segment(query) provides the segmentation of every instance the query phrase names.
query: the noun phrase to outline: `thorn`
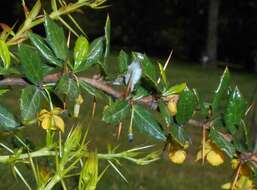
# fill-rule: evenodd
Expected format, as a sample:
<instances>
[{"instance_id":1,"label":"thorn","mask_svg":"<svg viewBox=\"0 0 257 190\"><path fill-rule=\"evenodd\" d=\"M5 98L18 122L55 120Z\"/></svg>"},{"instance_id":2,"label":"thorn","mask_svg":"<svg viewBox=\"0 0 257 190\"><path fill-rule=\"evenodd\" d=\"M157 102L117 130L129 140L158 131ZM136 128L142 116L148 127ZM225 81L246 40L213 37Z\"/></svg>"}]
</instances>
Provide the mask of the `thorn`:
<instances>
[{"instance_id":1,"label":"thorn","mask_svg":"<svg viewBox=\"0 0 257 190\"><path fill-rule=\"evenodd\" d=\"M67 44L68 49L70 46L71 32L72 31L69 31L68 35Z\"/></svg>"},{"instance_id":2,"label":"thorn","mask_svg":"<svg viewBox=\"0 0 257 190\"><path fill-rule=\"evenodd\" d=\"M120 122L118 126L117 140L119 140L122 129L122 122Z\"/></svg>"},{"instance_id":3,"label":"thorn","mask_svg":"<svg viewBox=\"0 0 257 190\"><path fill-rule=\"evenodd\" d=\"M92 114L92 118L94 118L95 114L96 106L96 99L94 95L93 102Z\"/></svg>"}]
</instances>

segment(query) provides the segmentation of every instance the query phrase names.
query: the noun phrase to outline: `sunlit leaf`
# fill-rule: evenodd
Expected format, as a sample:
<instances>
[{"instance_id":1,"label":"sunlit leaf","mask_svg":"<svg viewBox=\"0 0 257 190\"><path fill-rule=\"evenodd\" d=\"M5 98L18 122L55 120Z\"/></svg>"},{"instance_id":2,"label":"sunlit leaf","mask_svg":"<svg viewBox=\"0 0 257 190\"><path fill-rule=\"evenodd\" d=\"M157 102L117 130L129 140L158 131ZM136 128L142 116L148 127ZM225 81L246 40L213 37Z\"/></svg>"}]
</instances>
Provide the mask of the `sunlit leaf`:
<instances>
[{"instance_id":1,"label":"sunlit leaf","mask_svg":"<svg viewBox=\"0 0 257 190\"><path fill-rule=\"evenodd\" d=\"M0 56L2 61L3 61L5 69L6 67L7 69L10 65L11 60L10 53L8 47L4 41L0 39Z\"/></svg>"},{"instance_id":2,"label":"sunlit leaf","mask_svg":"<svg viewBox=\"0 0 257 190\"><path fill-rule=\"evenodd\" d=\"M182 84L178 84L170 87L167 91L163 92L163 96L169 96L173 94L176 94L181 92L187 87L186 83L180 83Z\"/></svg>"},{"instance_id":3,"label":"sunlit leaf","mask_svg":"<svg viewBox=\"0 0 257 190\"><path fill-rule=\"evenodd\" d=\"M76 41L74 49L74 62L75 60L74 66L74 70L75 70L84 62L85 62L86 59L88 54L89 47L89 43L87 39L85 37L81 36L76 40Z\"/></svg>"},{"instance_id":4,"label":"sunlit leaf","mask_svg":"<svg viewBox=\"0 0 257 190\"><path fill-rule=\"evenodd\" d=\"M108 15L106 20L105 29L105 39L106 43L105 48L105 52L104 57L108 57L110 53L110 38L111 32L110 34L111 27L109 15Z\"/></svg>"}]
</instances>

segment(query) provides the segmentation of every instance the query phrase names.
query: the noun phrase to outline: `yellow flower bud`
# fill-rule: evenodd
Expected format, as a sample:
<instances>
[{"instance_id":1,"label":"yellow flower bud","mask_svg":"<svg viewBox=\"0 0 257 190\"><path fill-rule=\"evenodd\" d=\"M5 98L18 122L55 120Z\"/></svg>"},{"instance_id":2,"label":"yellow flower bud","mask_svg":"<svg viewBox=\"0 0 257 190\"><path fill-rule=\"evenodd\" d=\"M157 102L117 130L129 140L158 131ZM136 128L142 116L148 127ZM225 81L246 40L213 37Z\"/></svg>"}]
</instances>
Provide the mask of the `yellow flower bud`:
<instances>
[{"instance_id":1,"label":"yellow flower bud","mask_svg":"<svg viewBox=\"0 0 257 190\"><path fill-rule=\"evenodd\" d=\"M173 163L178 164L182 164L185 160L186 156L186 152L183 150L177 150L175 151L171 151L169 154L169 158Z\"/></svg>"},{"instance_id":2,"label":"yellow flower bud","mask_svg":"<svg viewBox=\"0 0 257 190\"><path fill-rule=\"evenodd\" d=\"M171 115L171 116L175 116L177 112L177 107L176 103L172 100L171 99L168 103L168 109Z\"/></svg>"},{"instance_id":3,"label":"yellow flower bud","mask_svg":"<svg viewBox=\"0 0 257 190\"><path fill-rule=\"evenodd\" d=\"M224 157L222 152L215 151L211 151L207 154L206 159L212 166L218 166L224 163Z\"/></svg>"}]
</instances>

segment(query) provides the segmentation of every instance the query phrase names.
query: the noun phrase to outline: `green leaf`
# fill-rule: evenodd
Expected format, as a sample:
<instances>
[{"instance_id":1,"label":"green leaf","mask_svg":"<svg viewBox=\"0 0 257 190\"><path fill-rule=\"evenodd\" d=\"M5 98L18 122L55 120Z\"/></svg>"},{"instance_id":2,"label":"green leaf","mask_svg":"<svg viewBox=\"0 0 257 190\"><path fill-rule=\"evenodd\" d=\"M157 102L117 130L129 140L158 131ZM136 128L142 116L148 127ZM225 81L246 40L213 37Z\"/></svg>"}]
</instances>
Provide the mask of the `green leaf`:
<instances>
[{"instance_id":1,"label":"green leaf","mask_svg":"<svg viewBox=\"0 0 257 190\"><path fill-rule=\"evenodd\" d=\"M38 0L37 1L34 5L30 12L29 13L28 17L27 15L27 21L28 19L31 23L31 20L35 19L36 17L39 13L41 9L41 2L42 1Z\"/></svg>"},{"instance_id":2,"label":"green leaf","mask_svg":"<svg viewBox=\"0 0 257 190\"><path fill-rule=\"evenodd\" d=\"M142 64L143 68L143 76L145 76L145 78L149 79L153 84L157 85L157 77L156 68L151 61L145 54L144 57L144 58L141 64Z\"/></svg>"},{"instance_id":3,"label":"green leaf","mask_svg":"<svg viewBox=\"0 0 257 190\"><path fill-rule=\"evenodd\" d=\"M10 90L8 89L0 89L0 95L2 95L8 92Z\"/></svg>"},{"instance_id":4,"label":"green leaf","mask_svg":"<svg viewBox=\"0 0 257 190\"><path fill-rule=\"evenodd\" d=\"M75 71L80 72L84 70L85 70L94 64L98 63L102 58L104 49L104 44L103 42L104 38L102 37L100 37L96 39L90 44L89 50L86 61L81 64L77 69L77 70Z\"/></svg>"},{"instance_id":5,"label":"green leaf","mask_svg":"<svg viewBox=\"0 0 257 190\"><path fill-rule=\"evenodd\" d=\"M167 126L170 126L172 122L172 118L170 113L169 112L167 108L167 105L164 104L164 102L159 102L158 106L160 110L160 113L165 122Z\"/></svg>"},{"instance_id":6,"label":"green leaf","mask_svg":"<svg viewBox=\"0 0 257 190\"><path fill-rule=\"evenodd\" d=\"M57 83L56 88L55 90L58 96L62 97L62 96L66 97L71 101L75 101L75 100L79 95L79 89L77 84L74 80L70 78L66 75L62 76Z\"/></svg>"},{"instance_id":7,"label":"green leaf","mask_svg":"<svg viewBox=\"0 0 257 190\"><path fill-rule=\"evenodd\" d=\"M0 56L4 64L4 67L7 68L10 66L11 59L9 50L7 45L4 41L0 39Z\"/></svg>"},{"instance_id":8,"label":"green leaf","mask_svg":"<svg viewBox=\"0 0 257 190\"><path fill-rule=\"evenodd\" d=\"M165 86L167 86L168 82L167 81L167 77L163 67L162 64L158 63L159 68L162 79L162 81L163 81Z\"/></svg>"},{"instance_id":9,"label":"green leaf","mask_svg":"<svg viewBox=\"0 0 257 190\"><path fill-rule=\"evenodd\" d=\"M105 58L109 56L110 52L110 31L111 27L109 15L108 15L106 20L105 29L105 42L106 40L105 52L104 56Z\"/></svg>"},{"instance_id":10,"label":"green leaf","mask_svg":"<svg viewBox=\"0 0 257 190\"><path fill-rule=\"evenodd\" d=\"M133 100L136 101L140 99L145 96L148 96L149 94L149 92L147 90L140 86L138 86L136 90L136 94L133 96Z\"/></svg>"},{"instance_id":11,"label":"green leaf","mask_svg":"<svg viewBox=\"0 0 257 190\"><path fill-rule=\"evenodd\" d=\"M197 101L202 115L203 114L205 117L208 116L208 109L205 105L205 103L202 97L202 95L201 97L196 89L193 89L193 91L197 99Z\"/></svg>"},{"instance_id":12,"label":"green leaf","mask_svg":"<svg viewBox=\"0 0 257 190\"><path fill-rule=\"evenodd\" d=\"M209 138L223 151L231 158L233 158L233 157L235 153L235 149L232 143L231 143L224 138L223 135L214 128L211 128L209 135Z\"/></svg>"},{"instance_id":13,"label":"green leaf","mask_svg":"<svg viewBox=\"0 0 257 190\"><path fill-rule=\"evenodd\" d=\"M64 32L62 27L58 26L54 21L47 16L45 18L45 28L47 36L47 41L54 52L57 58L64 60L67 58L68 50L66 43L66 40Z\"/></svg>"},{"instance_id":14,"label":"green leaf","mask_svg":"<svg viewBox=\"0 0 257 190\"><path fill-rule=\"evenodd\" d=\"M186 133L183 127L176 125L172 125L170 129L171 135L175 141L181 145L182 146L186 145L189 141L189 137Z\"/></svg>"},{"instance_id":15,"label":"green leaf","mask_svg":"<svg viewBox=\"0 0 257 190\"><path fill-rule=\"evenodd\" d=\"M187 87L186 83L182 83L180 84L175 85L171 87L167 90L168 91L163 92L163 96L169 96L173 94L176 94L181 92Z\"/></svg>"},{"instance_id":16,"label":"green leaf","mask_svg":"<svg viewBox=\"0 0 257 190\"><path fill-rule=\"evenodd\" d=\"M230 96L228 104L226 107L224 117L226 128L233 134L235 134L237 130L237 128L236 126L240 124L241 120L244 118L247 107L247 105L246 101L242 96L238 88L236 87L233 92Z\"/></svg>"},{"instance_id":17,"label":"green leaf","mask_svg":"<svg viewBox=\"0 0 257 190\"><path fill-rule=\"evenodd\" d=\"M126 73L126 72L128 68L129 61L129 57L127 53L125 51L121 50L119 54L119 71L121 74Z\"/></svg>"},{"instance_id":18,"label":"green leaf","mask_svg":"<svg viewBox=\"0 0 257 190\"><path fill-rule=\"evenodd\" d=\"M21 115L23 123L26 123L33 120L37 117L37 113L40 111L41 103L41 90L36 87L31 85L23 89L21 95L20 101L20 105Z\"/></svg>"},{"instance_id":19,"label":"green leaf","mask_svg":"<svg viewBox=\"0 0 257 190\"><path fill-rule=\"evenodd\" d=\"M196 99L192 91L188 89L185 89L180 95L179 100L177 106L177 110L176 119L177 123L181 124L182 125L184 124L191 118L196 107Z\"/></svg>"},{"instance_id":20,"label":"green leaf","mask_svg":"<svg viewBox=\"0 0 257 190\"><path fill-rule=\"evenodd\" d=\"M136 105L133 107L134 111L133 126L139 129L141 132L146 134L158 140L166 141L166 137L160 126L154 118L154 116L143 107L139 105Z\"/></svg>"},{"instance_id":21,"label":"green leaf","mask_svg":"<svg viewBox=\"0 0 257 190\"><path fill-rule=\"evenodd\" d=\"M16 122L16 121L13 115L14 114L12 114L5 108L0 105L0 130L12 130L16 129L21 126Z\"/></svg>"},{"instance_id":22,"label":"green leaf","mask_svg":"<svg viewBox=\"0 0 257 190\"><path fill-rule=\"evenodd\" d=\"M21 61L23 72L28 79L33 83L36 84L43 80L43 73L41 61L40 57L35 49L34 49L29 46L24 44L20 44L18 50L19 57Z\"/></svg>"},{"instance_id":23,"label":"green leaf","mask_svg":"<svg viewBox=\"0 0 257 190\"><path fill-rule=\"evenodd\" d=\"M76 40L76 41L74 49L74 59L75 61L74 66L74 70L75 70L86 60L88 53L89 47L89 43L87 39L85 37L81 36Z\"/></svg>"},{"instance_id":24,"label":"green leaf","mask_svg":"<svg viewBox=\"0 0 257 190\"><path fill-rule=\"evenodd\" d=\"M103 99L104 95L102 92L96 89L92 86L86 82L82 80L80 80L80 87L84 90L91 95L101 99Z\"/></svg>"},{"instance_id":25,"label":"green leaf","mask_svg":"<svg viewBox=\"0 0 257 190\"><path fill-rule=\"evenodd\" d=\"M131 106L129 105L128 101L123 100L117 101L109 106L107 108L103 113L103 121L107 122L105 123L116 124L120 122L128 116L131 110Z\"/></svg>"},{"instance_id":26,"label":"green leaf","mask_svg":"<svg viewBox=\"0 0 257 190\"><path fill-rule=\"evenodd\" d=\"M30 32L29 34L28 32L28 36L31 41L35 47L39 50L40 54L50 63L58 66L62 66L63 62L57 58L54 54L54 53L50 47L46 44L45 39L38 35Z\"/></svg>"},{"instance_id":27,"label":"green leaf","mask_svg":"<svg viewBox=\"0 0 257 190\"><path fill-rule=\"evenodd\" d=\"M224 72L221 78L220 77L220 82L216 90L215 91L214 97L212 103L212 107L213 111L216 111L220 105L221 100L222 100L224 95L225 95L228 88L230 84L230 74L228 69L227 67L224 71Z\"/></svg>"}]
</instances>

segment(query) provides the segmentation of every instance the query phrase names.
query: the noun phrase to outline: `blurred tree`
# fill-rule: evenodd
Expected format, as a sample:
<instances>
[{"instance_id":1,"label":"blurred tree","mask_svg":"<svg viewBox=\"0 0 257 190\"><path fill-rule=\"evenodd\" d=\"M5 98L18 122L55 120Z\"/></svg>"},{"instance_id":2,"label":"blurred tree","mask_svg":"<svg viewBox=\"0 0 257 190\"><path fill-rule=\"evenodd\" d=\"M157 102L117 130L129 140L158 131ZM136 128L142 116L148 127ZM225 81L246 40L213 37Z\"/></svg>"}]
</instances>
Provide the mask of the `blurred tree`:
<instances>
[{"instance_id":1,"label":"blurred tree","mask_svg":"<svg viewBox=\"0 0 257 190\"><path fill-rule=\"evenodd\" d=\"M207 43L206 47L207 59L207 64L210 66L214 67L216 66L217 56L218 34L217 36L218 29L218 25L219 19L218 21L219 15L219 8L220 0L209 0L208 17L208 28Z\"/></svg>"}]
</instances>

